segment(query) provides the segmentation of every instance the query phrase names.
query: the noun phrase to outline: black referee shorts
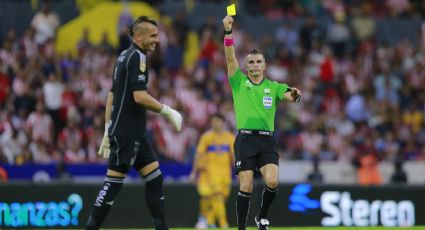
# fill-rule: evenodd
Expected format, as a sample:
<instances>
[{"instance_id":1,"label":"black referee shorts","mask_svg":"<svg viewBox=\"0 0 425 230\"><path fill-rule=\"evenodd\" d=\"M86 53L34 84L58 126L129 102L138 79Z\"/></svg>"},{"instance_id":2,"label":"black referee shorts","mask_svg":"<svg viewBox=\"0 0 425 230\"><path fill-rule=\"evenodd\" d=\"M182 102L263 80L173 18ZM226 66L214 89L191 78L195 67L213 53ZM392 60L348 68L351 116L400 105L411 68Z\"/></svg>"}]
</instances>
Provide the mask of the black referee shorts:
<instances>
[{"instance_id":1,"label":"black referee shorts","mask_svg":"<svg viewBox=\"0 0 425 230\"><path fill-rule=\"evenodd\" d=\"M110 144L110 153L108 167L109 169L123 173L127 174L131 167L133 167L138 171L147 165L153 162L158 161L150 144L146 138L141 138L135 139L126 137L114 136L109 136Z\"/></svg>"},{"instance_id":2,"label":"black referee shorts","mask_svg":"<svg viewBox=\"0 0 425 230\"><path fill-rule=\"evenodd\" d=\"M251 170L258 170L263 166L267 164L274 164L279 165L279 157L277 151L277 144L272 135L263 135L258 133L253 133L243 132L239 131L235 141L234 148L236 158L235 165L235 171L237 175L240 171Z\"/></svg>"}]
</instances>

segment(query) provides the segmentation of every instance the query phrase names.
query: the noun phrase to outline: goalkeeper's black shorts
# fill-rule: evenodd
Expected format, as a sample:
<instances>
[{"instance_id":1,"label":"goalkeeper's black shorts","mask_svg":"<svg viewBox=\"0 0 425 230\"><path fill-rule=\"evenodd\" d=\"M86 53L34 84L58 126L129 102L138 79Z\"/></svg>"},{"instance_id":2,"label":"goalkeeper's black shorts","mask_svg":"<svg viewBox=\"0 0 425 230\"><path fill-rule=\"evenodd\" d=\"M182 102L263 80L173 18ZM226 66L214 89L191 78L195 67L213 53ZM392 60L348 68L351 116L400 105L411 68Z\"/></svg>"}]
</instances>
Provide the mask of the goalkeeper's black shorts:
<instances>
[{"instance_id":1,"label":"goalkeeper's black shorts","mask_svg":"<svg viewBox=\"0 0 425 230\"><path fill-rule=\"evenodd\" d=\"M112 170L117 171L123 173L128 173L128 172L132 166L138 171L147 165L158 160L149 142L144 138L139 138L135 139L126 137L116 136L109 136L110 144L110 152L108 168Z\"/></svg>"},{"instance_id":2,"label":"goalkeeper's black shorts","mask_svg":"<svg viewBox=\"0 0 425 230\"><path fill-rule=\"evenodd\" d=\"M240 171L251 170L258 170L263 166L267 164L272 164L279 165L279 157L277 151L277 144L272 135L272 132L266 131L251 131L253 132L245 131L239 131L234 144L234 150L236 158L235 163L235 171L237 175Z\"/></svg>"}]
</instances>

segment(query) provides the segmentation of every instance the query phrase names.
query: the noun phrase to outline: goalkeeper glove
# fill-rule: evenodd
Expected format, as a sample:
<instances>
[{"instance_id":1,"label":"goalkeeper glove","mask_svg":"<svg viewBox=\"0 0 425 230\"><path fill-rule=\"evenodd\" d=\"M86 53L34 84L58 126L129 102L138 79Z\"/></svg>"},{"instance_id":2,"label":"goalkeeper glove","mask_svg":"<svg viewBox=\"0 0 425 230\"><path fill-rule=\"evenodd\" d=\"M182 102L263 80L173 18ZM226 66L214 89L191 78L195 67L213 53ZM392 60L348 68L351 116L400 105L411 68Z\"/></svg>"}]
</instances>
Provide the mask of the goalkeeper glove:
<instances>
[{"instance_id":1,"label":"goalkeeper glove","mask_svg":"<svg viewBox=\"0 0 425 230\"><path fill-rule=\"evenodd\" d=\"M108 158L110 153L110 144L109 140L108 129L110 125L110 122L106 123L105 124L105 129L103 137L98 153L99 156L103 156L104 158Z\"/></svg>"},{"instance_id":2,"label":"goalkeeper glove","mask_svg":"<svg viewBox=\"0 0 425 230\"><path fill-rule=\"evenodd\" d=\"M182 122L182 118L181 114L167 105L164 105L160 112L165 118L169 120L176 129L178 131L182 130L181 129Z\"/></svg>"}]
</instances>

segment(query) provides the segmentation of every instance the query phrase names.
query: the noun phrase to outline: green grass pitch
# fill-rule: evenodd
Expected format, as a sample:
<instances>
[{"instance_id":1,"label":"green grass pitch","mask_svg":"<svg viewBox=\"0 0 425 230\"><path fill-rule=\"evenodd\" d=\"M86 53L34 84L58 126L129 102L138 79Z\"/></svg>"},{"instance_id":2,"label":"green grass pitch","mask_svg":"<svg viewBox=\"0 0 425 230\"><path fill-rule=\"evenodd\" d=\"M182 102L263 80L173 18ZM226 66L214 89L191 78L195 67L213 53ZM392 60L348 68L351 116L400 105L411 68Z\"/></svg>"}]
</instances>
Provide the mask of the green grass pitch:
<instances>
[{"instance_id":1,"label":"green grass pitch","mask_svg":"<svg viewBox=\"0 0 425 230\"><path fill-rule=\"evenodd\" d=\"M425 230L425 226L409 227L402 227L398 228L394 227L388 228L390 227L274 227L270 226L269 230L355 230L390 230L394 229L409 230ZM177 230L197 230L194 228L172 228L170 229ZM257 228L252 227L248 227L247 230L256 230ZM125 229L128 230L141 230L141 228L137 229ZM229 228L229 230L237 230L237 228ZM101 229L104 230L119 230L117 229Z\"/></svg>"},{"instance_id":2,"label":"green grass pitch","mask_svg":"<svg viewBox=\"0 0 425 230\"><path fill-rule=\"evenodd\" d=\"M390 230L394 229L409 230L425 230L425 226L418 226L416 227L402 227L398 228L394 227L388 228L390 227L271 227L268 229L273 230L355 230ZM173 228L171 229L178 230L197 230L194 228ZM252 227L248 227L247 230L256 230L257 228ZM137 229L125 229L128 230L141 230L141 228ZM229 230L237 230L237 228L229 228ZM101 229L104 230L119 230L117 229Z\"/></svg>"},{"instance_id":3,"label":"green grass pitch","mask_svg":"<svg viewBox=\"0 0 425 230\"><path fill-rule=\"evenodd\" d=\"M425 230L425 226L407 227L354 227L303 227L274 227L270 226L270 230L355 230L390 230L394 229L407 230ZM194 228L172 228L170 229L177 230L197 230ZM123 230L125 229L123 228L117 229L119 228L109 229L104 228L101 230ZM141 228L128 228L124 230L141 230L143 229ZM256 230L257 228L252 227L248 227L247 230ZM237 228L229 228L229 230L237 230ZM60 230L58 229L49 229L52 230Z\"/></svg>"}]
</instances>

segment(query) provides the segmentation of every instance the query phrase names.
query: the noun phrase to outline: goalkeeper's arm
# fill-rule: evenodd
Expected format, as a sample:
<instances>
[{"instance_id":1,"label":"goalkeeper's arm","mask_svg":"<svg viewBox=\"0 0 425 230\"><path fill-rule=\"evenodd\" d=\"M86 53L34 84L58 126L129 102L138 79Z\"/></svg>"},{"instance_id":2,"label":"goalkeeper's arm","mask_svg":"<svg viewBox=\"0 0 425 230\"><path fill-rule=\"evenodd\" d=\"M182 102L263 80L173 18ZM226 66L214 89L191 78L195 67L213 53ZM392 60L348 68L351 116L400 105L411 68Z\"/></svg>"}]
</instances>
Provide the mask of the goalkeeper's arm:
<instances>
[{"instance_id":1,"label":"goalkeeper's arm","mask_svg":"<svg viewBox=\"0 0 425 230\"><path fill-rule=\"evenodd\" d=\"M113 93L111 92L109 92L107 98L106 106L105 111L105 123L106 123L110 124L111 120L112 105L113 101Z\"/></svg>"},{"instance_id":2,"label":"goalkeeper's arm","mask_svg":"<svg viewBox=\"0 0 425 230\"><path fill-rule=\"evenodd\" d=\"M107 98L106 106L105 111L105 128L103 137L98 153L98 155L108 158L109 157L110 149L109 139L108 130L111 123L111 116L113 97L113 93L111 92L109 92Z\"/></svg>"},{"instance_id":3,"label":"goalkeeper's arm","mask_svg":"<svg viewBox=\"0 0 425 230\"><path fill-rule=\"evenodd\" d=\"M163 104L159 102L146 91L145 90L142 90L138 91L134 91L133 93L133 97L136 103L137 103L154 112L159 113L165 116L173 125L176 129L177 131L181 131L182 118L181 114L167 105Z\"/></svg>"}]
</instances>

